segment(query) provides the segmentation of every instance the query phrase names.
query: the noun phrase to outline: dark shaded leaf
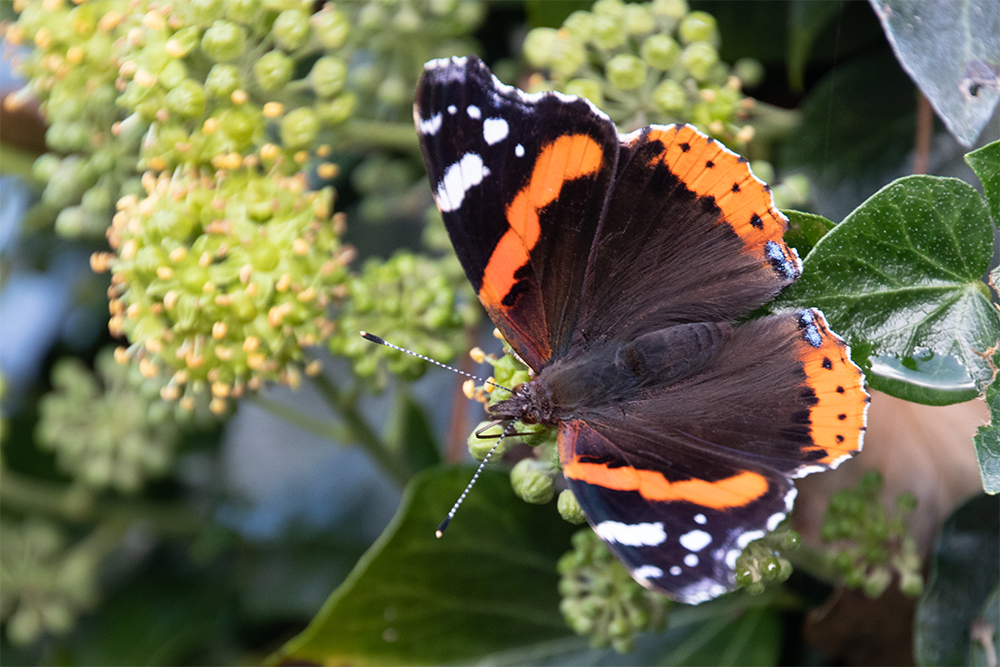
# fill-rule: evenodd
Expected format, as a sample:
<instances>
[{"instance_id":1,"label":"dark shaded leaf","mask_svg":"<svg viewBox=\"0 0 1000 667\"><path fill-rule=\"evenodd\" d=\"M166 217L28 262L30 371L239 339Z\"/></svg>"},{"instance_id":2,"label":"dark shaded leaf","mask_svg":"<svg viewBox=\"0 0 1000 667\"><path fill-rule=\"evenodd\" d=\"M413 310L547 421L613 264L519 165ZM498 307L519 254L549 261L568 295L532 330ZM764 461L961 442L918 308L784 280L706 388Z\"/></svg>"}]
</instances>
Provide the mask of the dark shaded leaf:
<instances>
[{"instance_id":1,"label":"dark shaded leaf","mask_svg":"<svg viewBox=\"0 0 1000 667\"><path fill-rule=\"evenodd\" d=\"M915 630L915 651L919 665L967 665L971 663L970 632L983 615L988 600L1000 581L1000 498L982 495L970 500L953 513L945 523L936 545L928 587L918 606Z\"/></svg>"},{"instance_id":2,"label":"dark shaded leaf","mask_svg":"<svg viewBox=\"0 0 1000 667\"><path fill-rule=\"evenodd\" d=\"M966 147L973 144L992 115L1000 96L1000 6L995 0L870 0L900 63L919 87L952 134Z\"/></svg>"},{"instance_id":3,"label":"dark shaded leaf","mask_svg":"<svg viewBox=\"0 0 1000 667\"><path fill-rule=\"evenodd\" d=\"M966 155L965 160L973 170L982 183L985 193L988 206L995 222L1000 223L1000 141L996 141Z\"/></svg>"},{"instance_id":4,"label":"dark shaded leaf","mask_svg":"<svg viewBox=\"0 0 1000 667\"><path fill-rule=\"evenodd\" d=\"M429 421L422 407L414 401L405 383L398 381L389 413L389 420L385 427L383 438L386 444L408 462L411 471L416 472L440 463L441 459L433 427Z\"/></svg>"},{"instance_id":5,"label":"dark shaded leaf","mask_svg":"<svg viewBox=\"0 0 1000 667\"><path fill-rule=\"evenodd\" d=\"M992 227L983 198L968 184L956 179L922 176L899 179L874 195L825 236L805 259L802 278L783 292L776 302L778 308L818 307L825 313L835 331L846 337L854 350L853 357L865 368L870 386L904 398L936 405L967 399L970 390L982 392L994 376L987 353L1000 339L1000 317L981 278L993 254ZM956 366L940 356L952 356L966 373L955 373ZM889 356L900 361L895 368L883 361ZM920 388L900 392L900 382ZM911 373L896 372L906 367Z\"/></svg>"},{"instance_id":6,"label":"dark shaded leaf","mask_svg":"<svg viewBox=\"0 0 1000 667\"><path fill-rule=\"evenodd\" d=\"M843 4L835 2L817 2L813 0L794 0L789 4L788 19L788 41L786 58L789 84L793 90L801 91L804 87L804 73L814 41L822 31L843 9Z\"/></svg>"},{"instance_id":7,"label":"dark shaded leaf","mask_svg":"<svg viewBox=\"0 0 1000 667\"><path fill-rule=\"evenodd\" d=\"M557 560L569 547L569 539L575 527L561 520L553 507L529 505L514 496L507 472L485 470L442 539L435 539L434 530L471 477L472 468L428 468L410 483L396 517L305 631L282 648L271 660L305 660L328 664L434 664L473 659L494 652L571 635L559 611Z\"/></svg>"},{"instance_id":8,"label":"dark shaded leaf","mask_svg":"<svg viewBox=\"0 0 1000 667\"><path fill-rule=\"evenodd\" d=\"M826 233L834 227L834 223L820 215L792 210L782 210L789 221L789 228L783 239L790 245L795 248L800 257L805 257Z\"/></svg>"},{"instance_id":9,"label":"dark shaded leaf","mask_svg":"<svg viewBox=\"0 0 1000 667\"><path fill-rule=\"evenodd\" d=\"M843 218L865 199L894 178L907 174L906 163L913 146L915 127L915 88L887 49L870 56L857 57L838 66L816 84L801 106L802 123L782 146L781 164L787 172L801 170L809 176L814 186L811 190L815 208L834 221Z\"/></svg>"},{"instance_id":10,"label":"dark shaded leaf","mask_svg":"<svg viewBox=\"0 0 1000 667\"><path fill-rule=\"evenodd\" d=\"M972 632L971 659L971 664L977 667L994 667L996 663L996 656L1000 655L1000 588L994 588L992 594L985 604L981 614L974 624Z\"/></svg>"},{"instance_id":11,"label":"dark shaded leaf","mask_svg":"<svg viewBox=\"0 0 1000 667\"><path fill-rule=\"evenodd\" d=\"M773 608L763 606L764 600L735 594L695 606L672 606L667 630L658 634L645 634L638 636L632 653L620 654L611 649L589 649L585 637L574 637L541 643L487 656L478 661L479 667L527 665L546 667L589 665L593 667L607 667L633 665L660 665L665 667L677 665L777 665L783 635L779 615Z\"/></svg>"}]
</instances>

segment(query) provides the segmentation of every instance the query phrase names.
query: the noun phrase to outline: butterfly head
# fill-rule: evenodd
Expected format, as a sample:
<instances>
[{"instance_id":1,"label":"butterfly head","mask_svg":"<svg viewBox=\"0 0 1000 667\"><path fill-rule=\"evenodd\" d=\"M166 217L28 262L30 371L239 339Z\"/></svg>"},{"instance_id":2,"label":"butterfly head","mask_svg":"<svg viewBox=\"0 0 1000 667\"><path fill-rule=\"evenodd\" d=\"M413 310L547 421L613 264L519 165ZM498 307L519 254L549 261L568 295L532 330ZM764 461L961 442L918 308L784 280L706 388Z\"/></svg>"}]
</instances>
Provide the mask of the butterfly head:
<instances>
[{"instance_id":1,"label":"butterfly head","mask_svg":"<svg viewBox=\"0 0 1000 667\"><path fill-rule=\"evenodd\" d=\"M526 424L541 424L552 427L557 426L557 419L550 389L544 381L537 377L531 381L514 387L510 398L489 407L490 416L499 419L516 419Z\"/></svg>"}]
</instances>

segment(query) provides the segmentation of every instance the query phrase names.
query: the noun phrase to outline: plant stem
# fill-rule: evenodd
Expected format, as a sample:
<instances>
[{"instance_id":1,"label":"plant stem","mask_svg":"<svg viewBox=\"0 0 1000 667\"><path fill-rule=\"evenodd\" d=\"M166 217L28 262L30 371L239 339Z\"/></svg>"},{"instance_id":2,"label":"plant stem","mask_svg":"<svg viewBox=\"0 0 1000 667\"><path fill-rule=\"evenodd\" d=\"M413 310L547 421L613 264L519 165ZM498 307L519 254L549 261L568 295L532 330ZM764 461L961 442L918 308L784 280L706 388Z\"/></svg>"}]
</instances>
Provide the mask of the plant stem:
<instances>
[{"instance_id":1,"label":"plant stem","mask_svg":"<svg viewBox=\"0 0 1000 667\"><path fill-rule=\"evenodd\" d=\"M369 426L357 409L354 397L337 386L330 378L322 373L311 379L329 405L343 421L343 442L347 444L354 443L364 448L389 476L401 486L405 486L412 474L402 459L392 452Z\"/></svg>"},{"instance_id":2,"label":"plant stem","mask_svg":"<svg viewBox=\"0 0 1000 667\"><path fill-rule=\"evenodd\" d=\"M6 509L13 509L26 513L38 513L51 515L70 522L130 524L134 522L142 522L152 526L157 534L180 537L198 536L202 531L206 521L191 510L187 504L113 498L94 498L93 494L67 485L40 479L0 467L0 504Z\"/></svg>"}]
</instances>

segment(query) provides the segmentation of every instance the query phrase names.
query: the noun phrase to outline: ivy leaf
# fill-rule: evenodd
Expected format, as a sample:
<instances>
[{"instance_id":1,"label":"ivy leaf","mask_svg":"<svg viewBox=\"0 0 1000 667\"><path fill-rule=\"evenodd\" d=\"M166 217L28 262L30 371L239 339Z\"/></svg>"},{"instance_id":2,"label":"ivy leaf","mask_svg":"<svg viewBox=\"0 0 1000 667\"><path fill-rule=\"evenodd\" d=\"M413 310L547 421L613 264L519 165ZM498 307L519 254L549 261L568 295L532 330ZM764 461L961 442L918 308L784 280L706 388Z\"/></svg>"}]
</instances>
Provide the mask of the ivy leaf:
<instances>
[{"instance_id":1,"label":"ivy leaf","mask_svg":"<svg viewBox=\"0 0 1000 667\"><path fill-rule=\"evenodd\" d=\"M800 257L805 257L826 233L834 227L834 223L820 215L793 210L781 210L789 221L789 227L784 236L785 242L796 249Z\"/></svg>"},{"instance_id":2,"label":"ivy leaf","mask_svg":"<svg viewBox=\"0 0 1000 667\"><path fill-rule=\"evenodd\" d=\"M996 141L966 155L965 160L973 170L982 183L985 192L987 203L995 222L1000 223L1000 141Z\"/></svg>"},{"instance_id":3,"label":"ivy leaf","mask_svg":"<svg viewBox=\"0 0 1000 667\"><path fill-rule=\"evenodd\" d=\"M803 276L781 294L776 303L778 310L816 306L826 314L834 330L849 339L855 361L865 369L870 386L903 399L937 405L959 402L984 391L993 376L993 367L987 353L1000 340L1000 314L992 304L989 289L982 281L993 253L992 224L983 198L969 184L956 179L913 175L895 181L871 197L817 243L804 262Z\"/></svg>"},{"instance_id":4,"label":"ivy leaf","mask_svg":"<svg viewBox=\"0 0 1000 667\"><path fill-rule=\"evenodd\" d=\"M435 539L434 530L472 476L473 468L433 468L424 471L411 481L395 518L307 628L271 657L271 661L310 661L319 663L360 665L437 664L472 660L489 653L571 636L559 610L557 560L569 547L575 527L560 519L552 506L527 505L513 494L507 472L485 470L442 539Z\"/></svg>"},{"instance_id":5,"label":"ivy leaf","mask_svg":"<svg viewBox=\"0 0 1000 667\"><path fill-rule=\"evenodd\" d=\"M976 624L986 622L983 617L997 618L996 612L988 613L987 606L1000 581L1000 498L980 495L965 503L945 522L935 547L928 587L918 605L915 627L915 649L918 665L969 665L972 653L970 635ZM999 627L992 632L995 638L1000 632Z\"/></svg>"},{"instance_id":6,"label":"ivy leaf","mask_svg":"<svg viewBox=\"0 0 1000 667\"><path fill-rule=\"evenodd\" d=\"M991 414L991 423L979 427L974 439L978 462L983 482L983 487L987 494L995 494L1000 493L1000 387L994 381L986 391L985 398ZM994 362L1000 361L1000 355L994 355Z\"/></svg>"},{"instance_id":7,"label":"ivy leaf","mask_svg":"<svg viewBox=\"0 0 1000 667\"><path fill-rule=\"evenodd\" d=\"M1000 4L993 0L870 0L899 62L922 91L952 134L966 147L973 144L992 115L1000 96Z\"/></svg>"}]
</instances>

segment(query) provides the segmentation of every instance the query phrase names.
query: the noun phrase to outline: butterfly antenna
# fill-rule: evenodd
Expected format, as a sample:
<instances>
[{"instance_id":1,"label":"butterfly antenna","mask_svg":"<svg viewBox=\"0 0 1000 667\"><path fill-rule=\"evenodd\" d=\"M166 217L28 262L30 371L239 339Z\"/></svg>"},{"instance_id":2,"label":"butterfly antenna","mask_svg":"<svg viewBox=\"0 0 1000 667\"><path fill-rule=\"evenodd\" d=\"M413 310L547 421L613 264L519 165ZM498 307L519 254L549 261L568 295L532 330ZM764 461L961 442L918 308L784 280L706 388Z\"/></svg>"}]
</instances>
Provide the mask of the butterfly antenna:
<instances>
[{"instance_id":1,"label":"butterfly antenna","mask_svg":"<svg viewBox=\"0 0 1000 667\"><path fill-rule=\"evenodd\" d=\"M454 372L485 384L488 384L511 393L511 390L488 379L484 379L461 370L437 361L426 356L404 348L394 345L375 335L361 330L360 335L367 340L416 357L438 366Z\"/></svg>"},{"instance_id":2,"label":"butterfly antenna","mask_svg":"<svg viewBox=\"0 0 1000 667\"><path fill-rule=\"evenodd\" d=\"M506 426L496 442L488 452L478 467L470 481L461 494L448 513L446 517L439 525L435 532L436 538L441 538L445 530L477 480L490 458L501 442L510 432L515 422L510 421Z\"/></svg>"}]
</instances>

